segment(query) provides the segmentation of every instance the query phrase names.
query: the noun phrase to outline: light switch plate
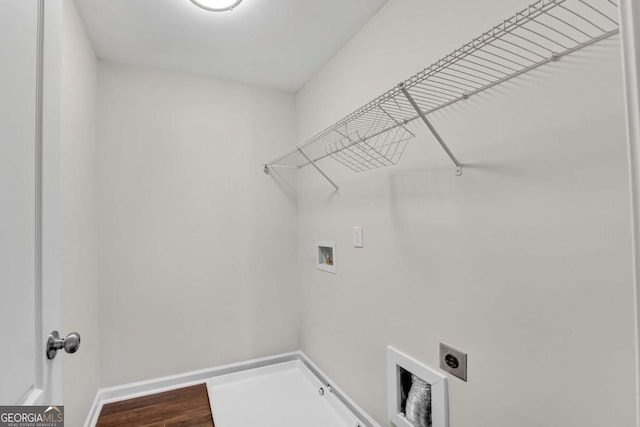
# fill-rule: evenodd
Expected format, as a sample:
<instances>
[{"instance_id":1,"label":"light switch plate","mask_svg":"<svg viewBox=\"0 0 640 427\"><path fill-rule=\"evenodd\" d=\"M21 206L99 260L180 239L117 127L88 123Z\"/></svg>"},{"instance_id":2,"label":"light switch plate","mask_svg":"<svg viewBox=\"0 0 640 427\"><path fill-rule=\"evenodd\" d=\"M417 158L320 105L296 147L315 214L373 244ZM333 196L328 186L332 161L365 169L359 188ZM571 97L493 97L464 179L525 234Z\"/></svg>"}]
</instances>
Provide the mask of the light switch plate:
<instances>
[{"instance_id":1,"label":"light switch plate","mask_svg":"<svg viewBox=\"0 0 640 427\"><path fill-rule=\"evenodd\" d=\"M362 248L363 246L363 230L362 226L354 226L353 229L353 246L357 248Z\"/></svg>"},{"instance_id":2,"label":"light switch plate","mask_svg":"<svg viewBox=\"0 0 640 427\"><path fill-rule=\"evenodd\" d=\"M440 368L466 382L467 382L467 353L446 344L440 342Z\"/></svg>"}]
</instances>

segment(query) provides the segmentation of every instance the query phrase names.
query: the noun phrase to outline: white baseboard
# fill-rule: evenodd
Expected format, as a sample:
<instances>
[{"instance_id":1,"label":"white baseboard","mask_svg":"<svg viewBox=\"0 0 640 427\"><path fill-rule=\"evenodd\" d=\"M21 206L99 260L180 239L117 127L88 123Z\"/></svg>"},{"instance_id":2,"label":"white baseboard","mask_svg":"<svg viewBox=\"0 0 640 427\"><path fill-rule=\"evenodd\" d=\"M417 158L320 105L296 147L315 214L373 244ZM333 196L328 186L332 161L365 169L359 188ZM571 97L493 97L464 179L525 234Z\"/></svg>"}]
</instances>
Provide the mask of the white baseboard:
<instances>
[{"instance_id":1,"label":"white baseboard","mask_svg":"<svg viewBox=\"0 0 640 427\"><path fill-rule=\"evenodd\" d=\"M111 387L99 389L83 427L95 427L102 409L105 404L134 398L203 383L207 380L218 376L271 365L296 360L302 361L323 383L331 385L333 392L353 413L359 420L362 427L381 427L376 422L325 375L303 352L297 351L217 367L188 372L181 374L163 377Z\"/></svg>"}]
</instances>

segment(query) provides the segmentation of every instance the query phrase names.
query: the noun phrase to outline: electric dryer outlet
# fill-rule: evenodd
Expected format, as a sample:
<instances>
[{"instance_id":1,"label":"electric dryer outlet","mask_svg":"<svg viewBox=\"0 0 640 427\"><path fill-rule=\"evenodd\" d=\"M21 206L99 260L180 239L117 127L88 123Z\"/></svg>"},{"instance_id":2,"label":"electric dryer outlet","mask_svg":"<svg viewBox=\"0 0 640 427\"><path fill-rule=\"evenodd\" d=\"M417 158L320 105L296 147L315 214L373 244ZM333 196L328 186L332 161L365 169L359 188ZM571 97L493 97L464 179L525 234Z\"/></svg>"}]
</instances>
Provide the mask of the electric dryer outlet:
<instances>
[{"instance_id":1,"label":"electric dryer outlet","mask_svg":"<svg viewBox=\"0 0 640 427\"><path fill-rule=\"evenodd\" d=\"M467 353L446 344L440 342L440 368L466 382L467 380Z\"/></svg>"}]
</instances>

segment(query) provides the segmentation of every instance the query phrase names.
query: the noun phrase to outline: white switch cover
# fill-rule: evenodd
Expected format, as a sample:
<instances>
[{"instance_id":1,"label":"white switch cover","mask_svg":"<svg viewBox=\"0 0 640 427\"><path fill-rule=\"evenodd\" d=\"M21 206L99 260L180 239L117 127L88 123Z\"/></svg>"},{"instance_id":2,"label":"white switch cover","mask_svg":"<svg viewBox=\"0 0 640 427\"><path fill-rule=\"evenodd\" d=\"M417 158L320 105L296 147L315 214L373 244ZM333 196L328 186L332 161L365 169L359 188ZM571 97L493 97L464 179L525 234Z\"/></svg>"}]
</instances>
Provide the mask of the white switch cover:
<instances>
[{"instance_id":1,"label":"white switch cover","mask_svg":"<svg viewBox=\"0 0 640 427\"><path fill-rule=\"evenodd\" d=\"M363 246L363 228L360 226L354 226L353 229L353 246L357 248L362 248Z\"/></svg>"}]
</instances>

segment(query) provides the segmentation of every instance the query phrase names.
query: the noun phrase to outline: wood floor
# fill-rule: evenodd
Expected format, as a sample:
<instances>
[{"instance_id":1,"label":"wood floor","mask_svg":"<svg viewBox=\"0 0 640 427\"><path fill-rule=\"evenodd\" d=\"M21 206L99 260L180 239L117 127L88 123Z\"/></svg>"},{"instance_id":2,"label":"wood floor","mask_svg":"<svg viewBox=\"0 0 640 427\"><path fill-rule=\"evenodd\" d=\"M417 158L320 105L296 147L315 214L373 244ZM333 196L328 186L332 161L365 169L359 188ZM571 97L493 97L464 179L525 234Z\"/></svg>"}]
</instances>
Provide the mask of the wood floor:
<instances>
[{"instance_id":1,"label":"wood floor","mask_svg":"<svg viewBox=\"0 0 640 427\"><path fill-rule=\"evenodd\" d=\"M206 385L202 384L194 386L142 397L104 405L97 423L97 427L186 427L215 427L211 414Z\"/></svg>"}]
</instances>

